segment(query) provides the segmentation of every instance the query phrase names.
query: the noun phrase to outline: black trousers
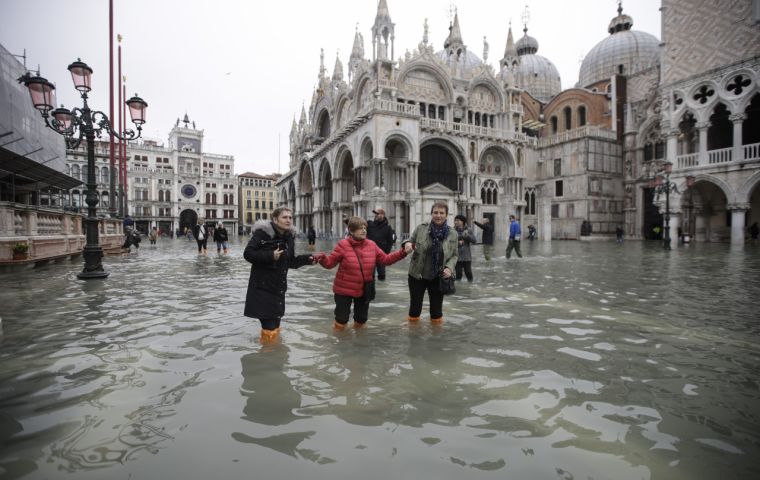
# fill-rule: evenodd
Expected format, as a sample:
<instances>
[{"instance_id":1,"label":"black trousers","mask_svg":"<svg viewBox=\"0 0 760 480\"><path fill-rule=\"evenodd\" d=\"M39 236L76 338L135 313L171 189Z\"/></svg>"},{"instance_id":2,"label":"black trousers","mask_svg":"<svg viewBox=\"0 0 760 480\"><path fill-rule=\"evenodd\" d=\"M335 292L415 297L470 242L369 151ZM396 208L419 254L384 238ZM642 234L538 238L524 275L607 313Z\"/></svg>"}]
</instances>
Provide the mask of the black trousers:
<instances>
[{"instance_id":1,"label":"black trousers","mask_svg":"<svg viewBox=\"0 0 760 480\"><path fill-rule=\"evenodd\" d=\"M522 258L522 256L520 248L520 240L510 239L508 242L508 246L506 252L506 257L508 260L511 256L512 250L514 250L518 256L518 257Z\"/></svg>"},{"instance_id":2,"label":"black trousers","mask_svg":"<svg viewBox=\"0 0 760 480\"><path fill-rule=\"evenodd\" d=\"M455 270L456 280L461 280L463 271L466 276L467 280L471 282L473 280L473 276L471 266L471 261L458 261L455 266Z\"/></svg>"},{"instance_id":3,"label":"black trousers","mask_svg":"<svg viewBox=\"0 0 760 480\"><path fill-rule=\"evenodd\" d=\"M408 276L408 281L410 296L409 317L419 317L421 313L424 296L425 292L428 292L430 307L430 313L431 319L438 319L443 317L442 309L443 295L440 291L438 285L439 280L436 278L432 280L418 279Z\"/></svg>"},{"instance_id":4,"label":"black trousers","mask_svg":"<svg viewBox=\"0 0 760 480\"><path fill-rule=\"evenodd\" d=\"M261 324L262 329L269 330L274 330L280 327L281 318L275 318L273 319L259 319Z\"/></svg>"},{"instance_id":5,"label":"black trousers","mask_svg":"<svg viewBox=\"0 0 760 480\"><path fill-rule=\"evenodd\" d=\"M345 324L348 322L352 303L354 307L354 320L356 323L363 324L367 322L370 302L365 301L363 297L353 297L336 294L334 294L335 305L334 315L337 322L341 324Z\"/></svg>"},{"instance_id":6,"label":"black trousers","mask_svg":"<svg viewBox=\"0 0 760 480\"><path fill-rule=\"evenodd\" d=\"M376 275L379 280L384 280L386 276L386 266L378 263L376 265L376 270L375 268Z\"/></svg>"},{"instance_id":7,"label":"black trousers","mask_svg":"<svg viewBox=\"0 0 760 480\"><path fill-rule=\"evenodd\" d=\"M207 248L207 238L202 239L204 240L198 240L196 239L198 246L198 252L200 253L202 250Z\"/></svg>"}]
</instances>

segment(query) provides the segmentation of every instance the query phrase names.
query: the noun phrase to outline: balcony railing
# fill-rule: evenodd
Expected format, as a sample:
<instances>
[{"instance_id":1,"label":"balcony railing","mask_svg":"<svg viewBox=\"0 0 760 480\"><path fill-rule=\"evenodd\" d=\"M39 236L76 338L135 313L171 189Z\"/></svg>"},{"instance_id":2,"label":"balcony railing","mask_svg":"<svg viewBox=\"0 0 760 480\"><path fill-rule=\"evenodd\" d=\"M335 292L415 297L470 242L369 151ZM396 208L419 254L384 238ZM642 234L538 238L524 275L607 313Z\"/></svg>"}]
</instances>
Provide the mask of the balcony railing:
<instances>
[{"instance_id":1,"label":"balcony railing","mask_svg":"<svg viewBox=\"0 0 760 480\"><path fill-rule=\"evenodd\" d=\"M754 143L756 144L743 145L744 160L760 160L760 143Z\"/></svg>"},{"instance_id":2,"label":"balcony railing","mask_svg":"<svg viewBox=\"0 0 760 480\"><path fill-rule=\"evenodd\" d=\"M676 160L676 164L677 168L690 168L705 167L715 165L728 164L743 161L755 161L760 160L760 142L754 144L744 145L736 149L733 147L711 150L707 151L703 156L698 153L693 153L677 155ZM735 149L738 155L734 155Z\"/></svg>"},{"instance_id":3,"label":"balcony railing","mask_svg":"<svg viewBox=\"0 0 760 480\"><path fill-rule=\"evenodd\" d=\"M698 153L694 153L690 154L686 154L677 156L678 161L677 164L678 168L684 168L693 167L698 165Z\"/></svg>"},{"instance_id":4,"label":"balcony railing","mask_svg":"<svg viewBox=\"0 0 760 480\"><path fill-rule=\"evenodd\" d=\"M535 138L519 132L515 132L470 124L464 123L459 123L433 119L422 117L420 120L420 126L424 129L429 129L443 131L454 134L473 135L493 138L505 140L512 140L522 142L535 144Z\"/></svg>"},{"instance_id":5,"label":"balcony railing","mask_svg":"<svg viewBox=\"0 0 760 480\"><path fill-rule=\"evenodd\" d=\"M562 143L587 137L594 137L612 140L617 140L617 132L597 126L589 125L570 130L544 138L538 140L537 145L539 148L546 147Z\"/></svg>"},{"instance_id":6,"label":"balcony railing","mask_svg":"<svg viewBox=\"0 0 760 480\"><path fill-rule=\"evenodd\" d=\"M708 163L713 164L726 163L731 162L732 158L732 148L727 148L719 149L708 151Z\"/></svg>"}]
</instances>

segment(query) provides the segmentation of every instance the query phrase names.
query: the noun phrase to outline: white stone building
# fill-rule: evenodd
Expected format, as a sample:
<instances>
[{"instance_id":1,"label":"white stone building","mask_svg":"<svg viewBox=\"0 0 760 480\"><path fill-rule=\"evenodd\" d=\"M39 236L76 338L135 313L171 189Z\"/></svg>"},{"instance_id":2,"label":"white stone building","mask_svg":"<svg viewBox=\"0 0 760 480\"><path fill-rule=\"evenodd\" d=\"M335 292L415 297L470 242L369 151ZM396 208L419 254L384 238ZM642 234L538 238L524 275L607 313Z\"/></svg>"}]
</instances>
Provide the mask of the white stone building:
<instances>
[{"instance_id":1,"label":"white stone building","mask_svg":"<svg viewBox=\"0 0 760 480\"><path fill-rule=\"evenodd\" d=\"M138 229L145 233L156 226L162 233L181 232L195 224L200 216L211 226L222 221L229 232L238 232L238 190L233 156L207 153L203 151L203 130L197 129L186 114L181 126L179 119L169 134L168 146L164 146L153 140L143 140L129 144L126 152L127 160L128 212L133 218ZM98 142L96 146L97 183L101 199L98 209L101 214L108 215L109 167L108 158L109 146L107 142ZM67 151L67 167L71 177L85 179L82 175L86 165L86 156L81 148L76 151ZM71 190L69 202L71 206L81 206L84 193L82 189Z\"/></svg>"},{"instance_id":2,"label":"white stone building","mask_svg":"<svg viewBox=\"0 0 760 480\"><path fill-rule=\"evenodd\" d=\"M728 0L719 13L708 0L662 0L663 40L633 29L633 19L620 8L606 28L608 35L586 54L576 87L561 91L559 74L550 60L538 55L538 42L525 27L523 36L514 43L511 28L505 33L506 47L496 69L488 63L488 44L484 42L482 59L465 45L458 15L454 19L441 51L429 42L426 22L418 48L396 60L395 31L386 0L380 0L372 32L372 52L365 58L363 37L357 30L345 80L342 62L337 58L332 76L328 78L323 59L311 105L292 126L290 138L290 170L278 181L280 203L294 207L297 227L303 231L311 224L320 232L340 233L342 213L369 217L372 209L381 205L398 232L409 232L426 217L434 200L447 201L452 216L461 212L470 218L493 217L498 237L505 238L508 215L515 212L525 225L536 224L540 238L580 238L582 224L591 225L592 236L609 236L621 224L631 238L651 238L654 226L661 225L666 202L649 184L649 178L669 161L674 167L670 178L679 189L670 195L670 221L674 237L679 228L698 241L743 241L745 224L760 220L760 131L759 122L760 38L758 1ZM704 27L695 32L694 21Z\"/></svg>"}]
</instances>

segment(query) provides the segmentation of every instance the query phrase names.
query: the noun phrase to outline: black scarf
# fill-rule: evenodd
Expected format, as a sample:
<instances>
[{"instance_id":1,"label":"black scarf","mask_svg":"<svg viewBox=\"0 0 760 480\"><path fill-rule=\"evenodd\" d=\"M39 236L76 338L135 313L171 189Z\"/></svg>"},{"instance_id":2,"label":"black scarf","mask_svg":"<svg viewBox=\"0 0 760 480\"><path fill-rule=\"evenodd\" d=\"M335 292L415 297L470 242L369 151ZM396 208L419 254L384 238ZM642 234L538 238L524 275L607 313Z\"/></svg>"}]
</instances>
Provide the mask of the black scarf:
<instances>
[{"instance_id":1,"label":"black scarf","mask_svg":"<svg viewBox=\"0 0 760 480\"><path fill-rule=\"evenodd\" d=\"M443 241L448 237L449 231L449 227L445 221L441 226L437 226L436 224L431 222L429 230L429 234L432 240L432 246L431 250L433 271L438 274L441 269L443 260Z\"/></svg>"}]
</instances>

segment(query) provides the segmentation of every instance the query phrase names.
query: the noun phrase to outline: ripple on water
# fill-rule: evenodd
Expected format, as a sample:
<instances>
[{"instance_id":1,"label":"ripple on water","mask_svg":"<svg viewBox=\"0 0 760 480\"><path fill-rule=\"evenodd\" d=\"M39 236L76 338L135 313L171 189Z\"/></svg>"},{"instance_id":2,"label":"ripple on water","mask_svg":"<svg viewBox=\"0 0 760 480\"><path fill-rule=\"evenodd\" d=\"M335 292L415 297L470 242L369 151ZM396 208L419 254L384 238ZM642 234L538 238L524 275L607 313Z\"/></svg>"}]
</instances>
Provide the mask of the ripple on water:
<instances>
[{"instance_id":1,"label":"ripple on water","mask_svg":"<svg viewBox=\"0 0 760 480\"><path fill-rule=\"evenodd\" d=\"M503 367L504 363L486 359L475 357L468 357L460 361L462 363L478 367L491 368L496 368Z\"/></svg>"},{"instance_id":2,"label":"ripple on water","mask_svg":"<svg viewBox=\"0 0 760 480\"><path fill-rule=\"evenodd\" d=\"M556 351L563 353L582 359L592 361L599 361L603 358L599 354L582 350L575 349L568 347L562 347Z\"/></svg>"},{"instance_id":3,"label":"ripple on water","mask_svg":"<svg viewBox=\"0 0 760 480\"><path fill-rule=\"evenodd\" d=\"M581 319L564 319L550 318L545 321L551 323L565 325L573 324L577 323L582 324L594 324L593 320Z\"/></svg>"},{"instance_id":4,"label":"ripple on water","mask_svg":"<svg viewBox=\"0 0 760 480\"><path fill-rule=\"evenodd\" d=\"M587 329L568 327L560 328L560 330L570 335L579 336L589 335L593 335L598 334L603 332L602 330L592 329Z\"/></svg>"}]
</instances>

